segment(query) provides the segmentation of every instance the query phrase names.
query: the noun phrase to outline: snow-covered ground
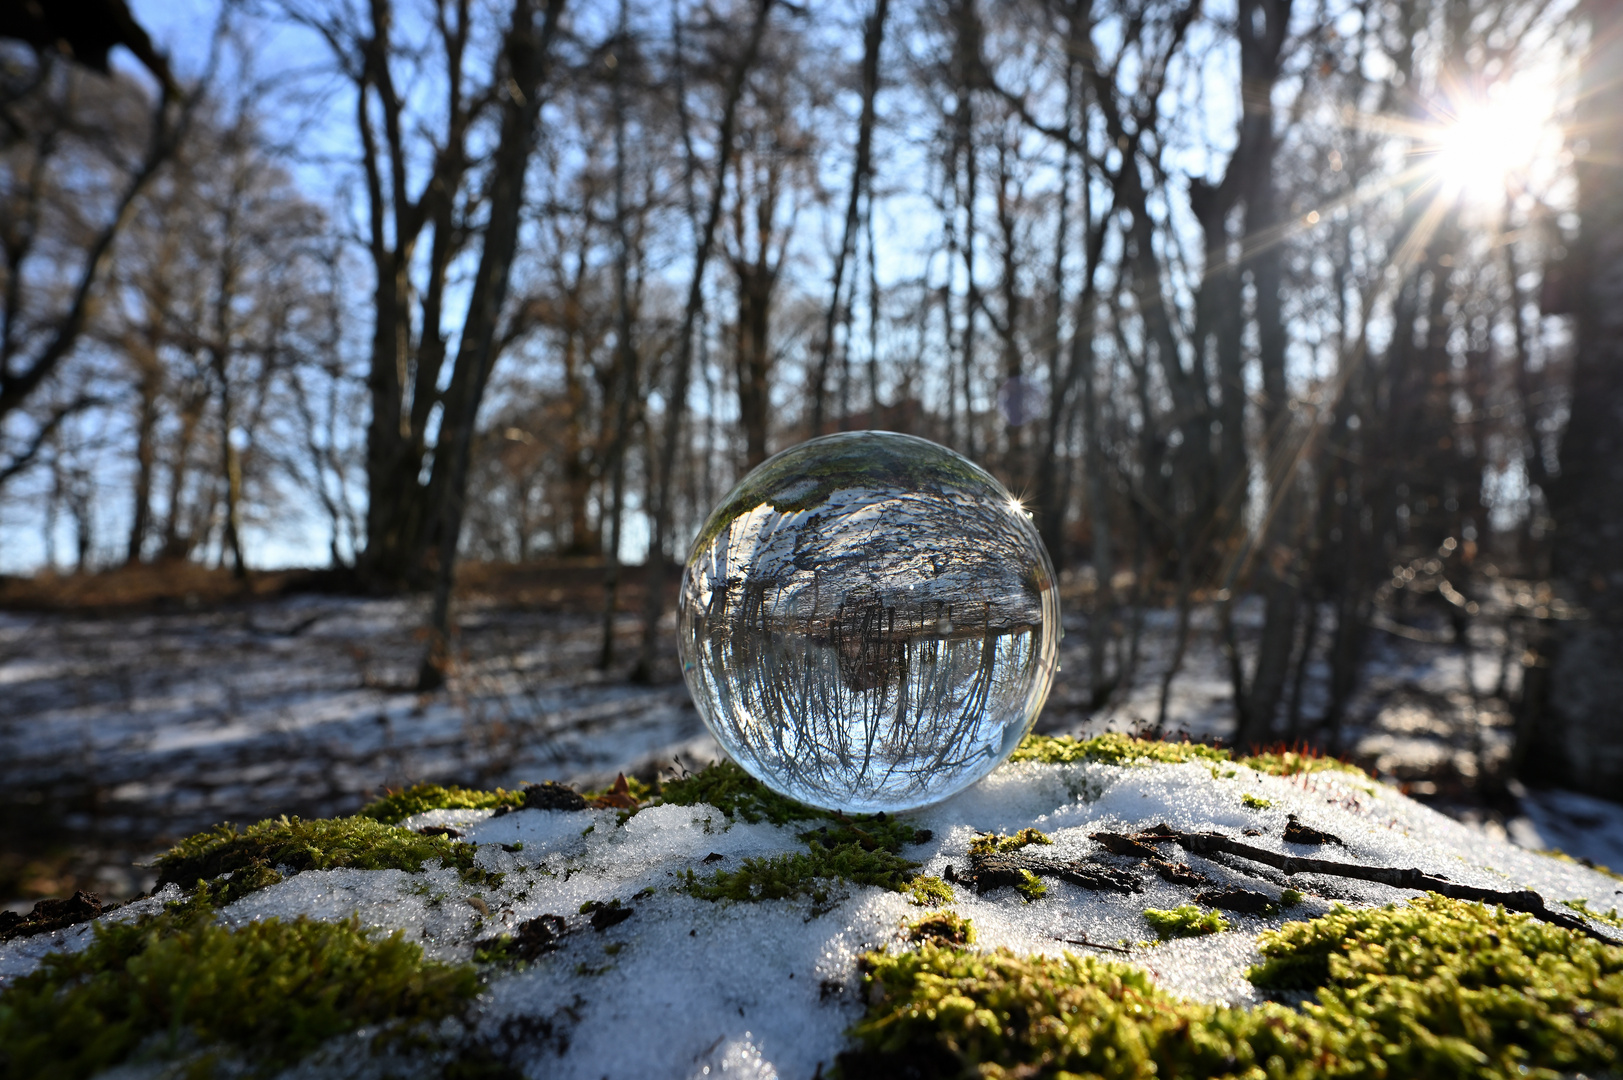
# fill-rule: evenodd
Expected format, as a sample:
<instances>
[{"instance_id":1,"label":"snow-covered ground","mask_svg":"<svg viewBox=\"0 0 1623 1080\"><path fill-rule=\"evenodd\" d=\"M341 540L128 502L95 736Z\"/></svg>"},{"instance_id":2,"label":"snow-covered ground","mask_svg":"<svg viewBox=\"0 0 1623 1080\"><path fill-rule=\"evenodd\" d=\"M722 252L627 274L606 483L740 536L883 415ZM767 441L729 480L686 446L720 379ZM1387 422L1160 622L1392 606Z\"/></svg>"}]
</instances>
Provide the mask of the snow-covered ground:
<instances>
[{"instance_id":1,"label":"snow-covered ground","mask_svg":"<svg viewBox=\"0 0 1623 1080\"><path fill-rule=\"evenodd\" d=\"M601 785L621 770L649 772L678 760L697 766L718 756L671 664L668 680L644 687L626 681L624 666L599 673L596 618L483 603L462 609L459 664L448 692L422 697L409 689L421 651L422 601L308 595L206 611L100 617L0 613L0 791L15 823L52 830L95 851L91 880L110 896L132 895L151 881L130 864L176 838L225 820L246 822L281 813L322 816L351 811L385 788L426 780L493 786L552 779ZM1452 792L1509 749L1509 716L1492 693L1501 674L1491 640L1471 652L1375 634L1343 735L1346 752L1448 809ZM1144 729L1154 721L1175 625L1172 611L1148 611L1136 677L1098 713L1088 713L1087 616L1068 609L1059 676L1038 728L1059 734ZM1553 847L1623 868L1623 806L1559 792L1529 793L1509 813L1454 806L1494 835L1530 847ZM1227 672L1211 610L1196 610L1188 654L1171 690L1166 729L1198 737L1223 737L1233 724ZM1301 712L1311 719L1323 708L1327 667L1316 658L1307 666ZM1244 602L1236 610L1242 641L1255 632L1261 612ZM623 656L634 648L635 619L620 625Z\"/></svg>"},{"instance_id":2,"label":"snow-covered ground","mask_svg":"<svg viewBox=\"0 0 1623 1080\"><path fill-rule=\"evenodd\" d=\"M847 885L828 898L735 903L702 901L677 889L685 873L737 868L745 857L806 850L796 834L806 826L732 823L710 806L648 808L616 828L616 811L432 811L402 826L451 825L480 845L480 865L506 874L500 889L465 885L454 871L306 871L239 901L220 915L228 923L299 914L402 930L435 958L467 961L476 940L543 914L560 915L567 927L560 950L490 982L470 1015L474 1036L531 1077L809 1077L829 1068L862 1008L856 959L865 950L901 947L902 924L925 913L901 894ZM1249 842L1271 850L1423 870L1489 889L1535 888L1549 900L1582 899L1602 911L1623 905L1618 880L1483 835L1357 774L1327 772L1283 778L1189 762L1178 766L1005 765L977 786L911 819L934 837L903 852L935 876L964 865L973 834L1038 826L1054 840L1040 855L1127 867L1088 838L1096 830L1134 831L1165 821L1184 831L1256 832ZM1308 897L1278 916L1229 915L1231 931L1152 947L1143 909L1187 904L1193 891L1139 871L1144 891L1128 895L1096 893L1050 879L1047 895L1029 904L1012 888L977 896L961 885L951 907L975 923L980 948L1007 946L1023 954L1086 951L1088 942L1128 948L1106 956L1142 966L1165 988L1190 999L1246 1004L1258 999L1243 971L1258 959L1255 937L1263 929L1325 912L1336 900L1358 906L1399 900L1415 894L1347 879L1299 875L1289 882ZM78 948L89 936L84 926L0 945L0 979L25 973L49 950ZM1280 896L1283 879L1254 865L1186 856L1189 866L1217 881ZM364 1034L337 1040L324 1051L325 1069L306 1065L299 1076L354 1075ZM1282 841L1288 814L1340 838L1345 846L1319 851ZM633 908L628 920L594 933L581 905L614 900ZM1261 810L1244 805L1245 794L1272 804Z\"/></svg>"}]
</instances>

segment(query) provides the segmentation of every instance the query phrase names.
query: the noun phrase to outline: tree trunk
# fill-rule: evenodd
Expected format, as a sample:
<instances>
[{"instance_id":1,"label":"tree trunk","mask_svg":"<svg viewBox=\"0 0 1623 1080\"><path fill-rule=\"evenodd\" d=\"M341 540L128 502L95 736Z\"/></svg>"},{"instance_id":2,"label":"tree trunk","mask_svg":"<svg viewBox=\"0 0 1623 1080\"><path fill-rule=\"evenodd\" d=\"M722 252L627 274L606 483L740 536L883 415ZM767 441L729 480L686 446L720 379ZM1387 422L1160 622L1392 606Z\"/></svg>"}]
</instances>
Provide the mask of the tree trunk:
<instances>
[{"instance_id":1,"label":"tree trunk","mask_svg":"<svg viewBox=\"0 0 1623 1080\"><path fill-rule=\"evenodd\" d=\"M630 284L631 244L626 197L627 164L624 60L617 58L612 81L615 149L614 194L616 322L616 349L610 388L614 419L607 464L610 476L608 542L605 566L601 647L597 667L606 671L614 661L615 625L621 577L620 551L624 511L625 458L630 439L633 404L640 386L639 363L633 336L636 324ZM621 0L616 48L623 51L628 45L629 0Z\"/></svg>"},{"instance_id":2,"label":"tree trunk","mask_svg":"<svg viewBox=\"0 0 1623 1080\"><path fill-rule=\"evenodd\" d=\"M752 469L766 460L771 361L770 324L770 309L777 276L776 267L767 264L768 252L766 240L763 236L760 260L747 264L741 263L738 269L738 306L737 379L741 426L744 430L746 445L745 472Z\"/></svg>"},{"instance_id":3,"label":"tree trunk","mask_svg":"<svg viewBox=\"0 0 1623 1080\"><path fill-rule=\"evenodd\" d=\"M136 471L131 522L125 560L132 565L142 560L144 543L152 528L151 499L155 468L155 432L158 420L158 395L161 370L155 357L143 357L141 375L136 385L139 401L136 426Z\"/></svg>"},{"instance_id":4,"label":"tree trunk","mask_svg":"<svg viewBox=\"0 0 1623 1080\"><path fill-rule=\"evenodd\" d=\"M240 507L242 480L240 456L232 436L236 423L235 398L230 369L234 333L232 313L237 291L236 221L242 180L240 173L234 178L227 205L223 208L221 226L222 248L215 284L213 326L209 344L209 357L219 401L221 472L224 488L224 515L221 543L221 563L230 553L234 576L239 579L246 577L246 566L241 544Z\"/></svg>"},{"instance_id":5,"label":"tree trunk","mask_svg":"<svg viewBox=\"0 0 1623 1080\"><path fill-rule=\"evenodd\" d=\"M570 555L593 555L601 550L601 534L592 530L588 514L593 472L585 455L585 445L582 432L587 406L585 383L581 376L578 348L579 333L576 314L578 303L574 296L565 299L570 311L566 318L566 338L563 355L566 400L569 404L569 414L565 421L562 441L565 488L569 523L569 541L563 551Z\"/></svg>"},{"instance_id":6,"label":"tree trunk","mask_svg":"<svg viewBox=\"0 0 1623 1080\"><path fill-rule=\"evenodd\" d=\"M857 236L860 203L868 189L871 173L871 151L880 60L889 0L875 0L874 10L865 22L864 47L861 76L862 100L855 157L844 222L841 247L835 259L829 303L825 313L816 369L812 389L811 436L821 435L825 420L827 382L846 264L852 256Z\"/></svg>"},{"instance_id":7,"label":"tree trunk","mask_svg":"<svg viewBox=\"0 0 1623 1080\"><path fill-rule=\"evenodd\" d=\"M429 644L419 671L419 689L427 692L443 685L449 660L449 607L465 505L466 481L477 412L496 359L497 326L508 291L510 270L516 250L527 168L534 147L541 108L541 90L546 80L548 52L565 0L548 0L541 27L535 27L535 0L514 0L511 26L504 41L503 60L508 76L502 105L500 135L494 154L488 221L455 364L445 398L445 407L429 491L440 496L433 510L438 530L438 555Z\"/></svg>"},{"instance_id":8,"label":"tree trunk","mask_svg":"<svg viewBox=\"0 0 1623 1080\"><path fill-rule=\"evenodd\" d=\"M190 474L192 446L207 402L206 381L198 386L192 389L181 399L180 426L172 452L173 456L168 483L167 513L162 534L161 558L168 560L187 559L196 543L197 531L183 524L183 501Z\"/></svg>"},{"instance_id":9,"label":"tree trunk","mask_svg":"<svg viewBox=\"0 0 1623 1080\"><path fill-rule=\"evenodd\" d=\"M1549 506L1556 523L1551 566L1563 589L1588 616L1569 625L1551 641L1553 657L1539 657L1533 668L1548 663L1548 715L1525 726L1522 752L1527 777L1537 782L1559 783L1616 800L1623 791L1623 602L1623 167L1623 79L1623 1L1589 0L1591 50L1582 60L1576 128L1591 144L1578 159L1580 229L1577 254L1581 287L1572 378L1571 416L1559 450L1560 474L1550 485Z\"/></svg>"},{"instance_id":10,"label":"tree trunk","mask_svg":"<svg viewBox=\"0 0 1623 1080\"><path fill-rule=\"evenodd\" d=\"M446 350L441 320L450 266L462 243L453 210L470 162L466 144L475 106L463 97L463 61L469 34L468 0L441 9L458 17L438 20L445 60L446 129L418 198L411 198L406 183L411 168L403 98L394 83L389 59L395 55L392 0L368 0L369 34L352 43L363 61L356 76L356 116L367 193L369 250L374 272L373 327L367 383L371 408L367 431L366 466L368 496L365 551L357 561L361 576L376 590L423 583L425 558L443 494L421 483L428 427L435 405L442 401L438 388ZM412 303L417 291L411 278L418 240L428 224L433 232L417 324L423 332L414 349ZM381 143L372 118L372 101L382 121ZM340 63L348 70L352 59L340 49Z\"/></svg>"},{"instance_id":11,"label":"tree trunk","mask_svg":"<svg viewBox=\"0 0 1623 1080\"><path fill-rule=\"evenodd\" d=\"M1258 350L1264 398L1261 407L1270 502L1263 524L1260 558L1256 558L1257 584L1264 597L1264 623L1256 664L1248 686L1236 683L1237 746L1250 749L1270 741L1288 678L1299 610L1300 557L1295 544L1298 538L1297 443L1290 411L1285 369L1287 337L1282 304L1284 266L1281 221L1273 169L1277 144L1271 97L1280 73L1280 59L1291 16L1291 0L1243 0L1238 23L1241 51L1243 116L1241 142L1249 152L1238 178L1246 216L1242 258L1255 286Z\"/></svg>"}]
</instances>

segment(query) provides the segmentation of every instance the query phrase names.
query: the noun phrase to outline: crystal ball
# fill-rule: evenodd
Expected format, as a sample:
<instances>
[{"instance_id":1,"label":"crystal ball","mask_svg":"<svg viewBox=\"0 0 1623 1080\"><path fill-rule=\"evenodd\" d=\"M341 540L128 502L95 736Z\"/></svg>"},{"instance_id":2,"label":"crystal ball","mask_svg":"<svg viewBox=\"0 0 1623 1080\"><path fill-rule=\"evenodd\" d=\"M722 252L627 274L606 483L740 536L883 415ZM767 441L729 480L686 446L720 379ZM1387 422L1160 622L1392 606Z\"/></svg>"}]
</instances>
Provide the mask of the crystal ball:
<instances>
[{"instance_id":1,"label":"crystal ball","mask_svg":"<svg viewBox=\"0 0 1623 1080\"><path fill-rule=\"evenodd\" d=\"M997 480L962 456L925 439L888 432L853 432L815 438L772 457L747 475L710 515L692 546L681 584L678 640L687 685L709 730L738 765L776 792L819 808L864 813L913 809L945 799L985 776L1012 753L1034 723L1051 686L1061 628L1053 567L1028 514Z\"/></svg>"}]
</instances>

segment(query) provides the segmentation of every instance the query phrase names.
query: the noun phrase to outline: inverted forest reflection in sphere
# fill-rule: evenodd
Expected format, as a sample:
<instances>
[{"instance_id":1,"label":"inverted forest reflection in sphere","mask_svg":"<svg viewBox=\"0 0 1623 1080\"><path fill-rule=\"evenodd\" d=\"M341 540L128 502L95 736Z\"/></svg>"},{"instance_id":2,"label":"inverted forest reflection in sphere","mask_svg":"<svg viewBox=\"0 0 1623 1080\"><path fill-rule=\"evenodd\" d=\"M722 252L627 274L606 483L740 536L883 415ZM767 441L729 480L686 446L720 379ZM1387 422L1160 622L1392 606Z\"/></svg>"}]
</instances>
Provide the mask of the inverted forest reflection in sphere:
<instances>
[{"instance_id":1,"label":"inverted forest reflection in sphere","mask_svg":"<svg viewBox=\"0 0 1623 1080\"><path fill-rule=\"evenodd\" d=\"M1050 689L1061 631L1053 568L1036 530L1017 501L990 475L947 448L917 437L882 432L853 432L817 438L778 454L749 474L709 516L688 558L680 596L679 645L688 686L711 733L742 767L778 792L816 806L855 812L898 811L937 802L983 777L1010 754L1031 727Z\"/></svg>"}]
</instances>

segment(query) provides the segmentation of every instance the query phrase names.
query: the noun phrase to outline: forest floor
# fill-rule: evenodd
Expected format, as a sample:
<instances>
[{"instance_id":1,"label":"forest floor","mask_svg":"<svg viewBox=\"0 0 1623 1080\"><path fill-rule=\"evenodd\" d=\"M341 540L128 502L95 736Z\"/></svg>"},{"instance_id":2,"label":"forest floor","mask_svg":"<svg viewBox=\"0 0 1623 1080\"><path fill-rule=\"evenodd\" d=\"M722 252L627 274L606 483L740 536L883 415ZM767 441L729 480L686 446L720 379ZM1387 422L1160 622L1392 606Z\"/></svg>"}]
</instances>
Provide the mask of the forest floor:
<instances>
[{"instance_id":1,"label":"forest floor","mask_svg":"<svg viewBox=\"0 0 1623 1080\"><path fill-rule=\"evenodd\" d=\"M181 589L125 579L116 584L0 582L0 905L21 909L34 898L88 888L117 899L149 889L154 875L140 865L175 839L222 821L245 823L276 815L329 816L353 811L382 790L424 781L507 787L547 779L600 786L621 771L650 778L660 769L701 766L719 754L691 703L674 658L646 685L627 678L638 637L641 594L632 578L615 621L617 663L598 670L602 619L598 569L585 565L468 571L460 603L457 662L447 691L422 696L411 689L421 652L426 600L287 591L322 584L318 576L262 578L244 592L204 573ZM1459 820L1528 848L1557 848L1611 867L1623 867L1623 806L1570 793L1485 783L1509 754L1511 717L1499 695L1501 643L1486 629L1466 647L1375 634L1340 736L1344 755ZM1133 674L1101 708L1090 709L1087 597L1067 584L1061 668L1038 729L1049 733L1146 732L1153 727L1176 633L1173 610L1145 610ZM1232 731L1230 688L1213 609L1196 607L1187 653L1167 696L1165 734L1212 741ZM1328 669L1310 657L1299 694L1301 716L1316 717L1324 707ZM1256 639L1261 609L1242 601L1235 612L1242 652ZM1128 651L1132 621L1124 617L1111 626L1112 668Z\"/></svg>"}]
</instances>

